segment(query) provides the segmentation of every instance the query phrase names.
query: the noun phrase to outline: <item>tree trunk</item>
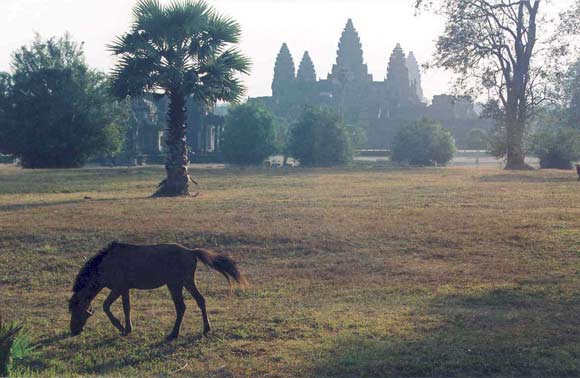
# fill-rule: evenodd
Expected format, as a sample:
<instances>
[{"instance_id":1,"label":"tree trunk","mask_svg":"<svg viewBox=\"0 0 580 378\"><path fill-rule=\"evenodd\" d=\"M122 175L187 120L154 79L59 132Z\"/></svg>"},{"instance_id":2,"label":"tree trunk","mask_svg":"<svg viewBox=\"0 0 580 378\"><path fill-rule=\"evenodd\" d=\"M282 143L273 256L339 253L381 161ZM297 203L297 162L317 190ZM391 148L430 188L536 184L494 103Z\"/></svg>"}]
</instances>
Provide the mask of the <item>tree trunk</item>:
<instances>
[{"instance_id":1,"label":"tree trunk","mask_svg":"<svg viewBox=\"0 0 580 378\"><path fill-rule=\"evenodd\" d=\"M188 149L186 141L186 111L185 107L186 99L184 93L179 89L169 91L169 101L170 99L168 118L168 134L166 142L168 148L165 167L166 169L167 178L160 183L158 191L152 196L157 197L167 197L190 196L189 185L190 178L188 172L189 159L188 156Z\"/></svg>"},{"instance_id":2,"label":"tree trunk","mask_svg":"<svg viewBox=\"0 0 580 378\"><path fill-rule=\"evenodd\" d=\"M512 81L512 88L508 93L508 97L506 109L506 116L507 122L506 126L507 138L507 157L506 170L532 170L533 168L525 163L526 153L524 147L524 142L526 123L526 110L525 83L524 75L519 72L522 70L516 69Z\"/></svg>"},{"instance_id":3,"label":"tree trunk","mask_svg":"<svg viewBox=\"0 0 580 378\"><path fill-rule=\"evenodd\" d=\"M510 170L528 170L532 168L525 163L525 154L523 146L524 140L524 126L520 121L511 119L513 120L508 121L507 128L507 163L505 169Z\"/></svg>"}]
</instances>

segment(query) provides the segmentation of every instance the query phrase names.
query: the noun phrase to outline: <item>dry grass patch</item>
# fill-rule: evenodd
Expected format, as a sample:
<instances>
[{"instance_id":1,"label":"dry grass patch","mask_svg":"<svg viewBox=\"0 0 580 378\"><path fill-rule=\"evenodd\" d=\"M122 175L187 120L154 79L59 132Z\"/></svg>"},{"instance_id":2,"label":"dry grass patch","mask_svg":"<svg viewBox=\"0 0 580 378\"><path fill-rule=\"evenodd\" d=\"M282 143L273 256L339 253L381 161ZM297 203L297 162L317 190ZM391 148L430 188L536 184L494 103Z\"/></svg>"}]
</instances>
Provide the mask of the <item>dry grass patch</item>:
<instances>
[{"instance_id":1,"label":"dry grass patch","mask_svg":"<svg viewBox=\"0 0 580 378\"><path fill-rule=\"evenodd\" d=\"M196 199L152 199L148 197L164 173L159 168L91 169L64 171L24 171L14 168L0 168L0 309L9 317L25 321L39 347L37 357L27 362L28 374L65 376L84 375L128 376L243 377L580 377L580 300L577 293L580 280L580 188L572 173L556 171L513 173L492 169L433 169L401 170L358 167L344 170L300 170L284 171L195 169L203 194ZM215 331L209 338L201 338L201 321L194 301L189 301L181 339L171 344L160 343L174 321L173 305L167 291L135 292L133 301L136 330L128 339L119 337L102 312L90 320L85 333L77 338L67 338L68 316L65 303L73 279L83 260L112 240L140 243L179 242L186 245L209 247L234 256L253 284L248 292L229 297L226 283L217 275L202 268L198 281L206 296Z\"/></svg>"}]
</instances>

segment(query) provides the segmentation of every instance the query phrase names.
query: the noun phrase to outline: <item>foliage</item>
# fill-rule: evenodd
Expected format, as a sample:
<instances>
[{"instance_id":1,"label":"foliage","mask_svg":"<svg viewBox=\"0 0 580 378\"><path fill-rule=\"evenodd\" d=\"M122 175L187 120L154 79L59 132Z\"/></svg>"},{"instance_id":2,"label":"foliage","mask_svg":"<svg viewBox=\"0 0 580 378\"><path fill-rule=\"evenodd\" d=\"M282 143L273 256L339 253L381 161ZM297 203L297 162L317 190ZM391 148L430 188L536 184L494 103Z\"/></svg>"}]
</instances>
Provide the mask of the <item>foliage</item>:
<instances>
[{"instance_id":1,"label":"foliage","mask_svg":"<svg viewBox=\"0 0 580 378\"><path fill-rule=\"evenodd\" d=\"M7 139L2 134L6 133L7 129L9 128L8 123L11 122L9 116L11 109L10 93L12 86L12 81L11 76L7 73L0 72L0 153L6 150L6 147L3 148L2 143Z\"/></svg>"},{"instance_id":2,"label":"foliage","mask_svg":"<svg viewBox=\"0 0 580 378\"><path fill-rule=\"evenodd\" d=\"M546 89L547 85L545 68L537 63L538 46L545 20L542 16L544 0L519 1L505 0L416 0L416 8L435 6L445 16L446 26L444 32L439 38L435 58L435 65L454 71L460 75L459 86L480 93L486 91L502 104L499 108L504 113L505 149L508 169L529 169L525 162L525 141L527 128L530 120L538 106L546 97Z\"/></svg>"},{"instance_id":3,"label":"foliage","mask_svg":"<svg viewBox=\"0 0 580 378\"><path fill-rule=\"evenodd\" d=\"M157 0L140 0L134 10L135 19L130 31L117 39L109 48L119 58L112 76L112 91L121 98L146 92L163 92L169 96L168 127L166 138L167 151L166 170L167 178L160 184L155 196L178 196L189 195L188 152L186 141L186 98L192 95L196 102L211 107L218 101L235 102L242 98L244 91L239 75L249 73L250 62L234 45L240 42L241 28L237 22L219 14L204 1L184 0L171 2L164 6Z\"/></svg>"},{"instance_id":4,"label":"foliage","mask_svg":"<svg viewBox=\"0 0 580 378\"><path fill-rule=\"evenodd\" d=\"M406 163L415 166L445 165L452 159L456 150L454 140L450 132L438 124L424 120L419 122L413 123L402 127L396 135L393 142L392 155L392 160L399 163Z\"/></svg>"},{"instance_id":5,"label":"foliage","mask_svg":"<svg viewBox=\"0 0 580 378\"><path fill-rule=\"evenodd\" d=\"M482 118L494 120L495 121L493 129L489 131L488 138L488 150L489 154L499 159L504 158L507 154L507 135L505 115L502 104L496 99L492 99L485 103L481 115Z\"/></svg>"},{"instance_id":6,"label":"foliage","mask_svg":"<svg viewBox=\"0 0 580 378\"><path fill-rule=\"evenodd\" d=\"M540 158L540 166L544 169L573 169L573 164L571 163L580 161L580 130L565 127L558 130L545 130L533 135L531 152L535 155Z\"/></svg>"},{"instance_id":7,"label":"foliage","mask_svg":"<svg viewBox=\"0 0 580 378\"><path fill-rule=\"evenodd\" d=\"M15 322L5 322L0 315L0 376L9 376L14 370L16 363L29 356L33 353L33 347L31 346L28 334L22 331L23 326Z\"/></svg>"},{"instance_id":8,"label":"foliage","mask_svg":"<svg viewBox=\"0 0 580 378\"><path fill-rule=\"evenodd\" d=\"M256 165L260 164L267 158L277 150L276 145L276 129L273 115L263 107L256 104L246 104L235 107L231 110L226 118L223 140L222 149L226 162L244 165Z\"/></svg>"},{"instance_id":9,"label":"foliage","mask_svg":"<svg viewBox=\"0 0 580 378\"><path fill-rule=\"evenodd\" d=\"M2 122L2 128L0 146L3 152L17 156L24 168L65 168L82 166L89 158L118 149L121 143L120 139L111 139L115 126L113 122L117 113L117 105L109 94L106 77L89 69L85 62L82 46L72 41L68 34L61 38L51 38L43 42L38 35L30 46L24 46L14 53L12 64L14 70L11 86L4 94L2 117L9 120Z\"/></svg>"},{"instance_id":10,"label":"foliage","mask_svg":"<svg viewBox=\"0 0 580 378\"><path fill-rule=\"evenodd\" d=\"M118 38L109 48L118 58L118 62L113 72L112 83L115 94L122 98L131 95L139 95L147 91L169 91L178 89L185 95L193 95L197 101L211 105L219 101L239 101L242 97L244 89L237 75L249 73L250 61L231 45L239 43L241 32L239 24L235 21L220 15L205 2L188 0L173 2L166 6L161 5L157 0L140 0L134 10L135 20L130 31Z\"/></svg>"},{"instance_id":11,"label":"foliage","mask_svg":"<svg viewBox=\"0 0 580 378\"><path fill-rule=\"evenodd\" d=\"M571 127L576 125L570 122L570 107L565 108L553 105L544 107L538 114L534 121L534 132L532 135L530 146L530 152L539 158L541 168L552 169L572 169L572 163L580 160L580 128Z\"/></svg>"},{"instance_id":12,"label":"foliage","mask_svg":"<svg viewBox=\"0 0 580 378\"><path fill-rule=\"evenodd\" d=\"M580 60L579 60L572 64L567 73L563 86L564 90L566 111L566 122L569 127L580 129Z\"/></svg>"},{"instance_id":13,"label":"foliage","mask_svg":"<svg viewBox=\"0 0 580 378\"><path fill-rule=\"evenodd\" d=\"M488 133L484 130L478 128L470 130L468 137L469 141L469 148L476 150L483 150L488 148L489 144L489 137Z\"/></svg>"},{"instance_id":14,"label":"foliage","mask_svg":"<svg viewBox=\"0 0 580 378\"><path fill-rule=\"evenodd\" d=\"M367 145L367 140L368 142L366 131L363 125L359 124L345 124L345 130L348 136L351 143L351 147L357 149L364 149Z\"/></svg>"},{"instance_id":15,"label":"foliage","mask_svg":"<svg viewBox=\"0 0 580 378\"><path fill-rule=\"evenodd\" d=\"M349 136L338 115L328 109L306 108L297 124L292 127L290 141L288 148L291 156L300 161L303 166L335 166L347 164L352 160L352 153Z\"/></svg>"}]
</instances>

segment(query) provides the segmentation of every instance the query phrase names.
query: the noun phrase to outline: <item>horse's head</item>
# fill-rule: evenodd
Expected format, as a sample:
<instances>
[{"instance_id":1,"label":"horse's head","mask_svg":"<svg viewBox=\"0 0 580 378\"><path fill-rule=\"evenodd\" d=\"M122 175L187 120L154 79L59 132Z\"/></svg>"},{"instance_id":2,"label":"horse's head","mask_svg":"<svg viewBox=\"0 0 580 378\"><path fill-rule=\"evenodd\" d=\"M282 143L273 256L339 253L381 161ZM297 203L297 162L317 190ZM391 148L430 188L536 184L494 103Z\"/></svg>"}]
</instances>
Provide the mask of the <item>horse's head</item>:
<instances>
[{"instance_id":1,"label":"horse's head","mask_svg":"<svg viewBox=\"0 0 580 378\"><path fill-rule=\"evenodd\" d=\"M71 315L70 330L73 336L77 336L82 332L84 327L90 316L94 315L94 312L90 305L81 299L78 294L74 294L69 301L69 311Z\"/></svg>"}]
</instances>

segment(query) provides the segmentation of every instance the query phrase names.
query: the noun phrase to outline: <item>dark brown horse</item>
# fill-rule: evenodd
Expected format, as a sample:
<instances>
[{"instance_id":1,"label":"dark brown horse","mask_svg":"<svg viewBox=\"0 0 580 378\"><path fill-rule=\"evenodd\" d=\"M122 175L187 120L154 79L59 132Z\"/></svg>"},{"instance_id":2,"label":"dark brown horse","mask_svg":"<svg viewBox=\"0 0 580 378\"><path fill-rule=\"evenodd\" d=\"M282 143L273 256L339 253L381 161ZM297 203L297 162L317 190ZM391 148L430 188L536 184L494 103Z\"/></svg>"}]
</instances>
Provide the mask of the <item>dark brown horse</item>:
<instances>
[{"instance_id":1,"label":"dark brown horse","mask_svg":"<svg viewBox=\"0 0 580 378\"><path fill-rule=\"evenodd\" d=\"M195 273L198 260L221 273L227 278L231 288L231 279L243 286L245 282L234 261L228 257L201 249L192 250L176 244L153 245L149 246L124 244L114 242L87 261L76 277L73 289L74 294L69 302L69 310L71 314L70 330L74 336L81 333L89 317L95 314L90 304L100 291L106 288L111 290L103 305L103 309L114 326L124 335L128 335L132 330L130 311L130 289L151 290L167 285L175 305L177 316L174 327L167 339L173 339L178 337L182 320L186 308L182 291L186 288L196 301L201 311L204 325L204 335L210 331L210 324L207 314L204 298L198 290L195 281ZM125 326L111 313L111 306L120 296L122 298L125 320Z\"/></svg>"}]
</instances>

